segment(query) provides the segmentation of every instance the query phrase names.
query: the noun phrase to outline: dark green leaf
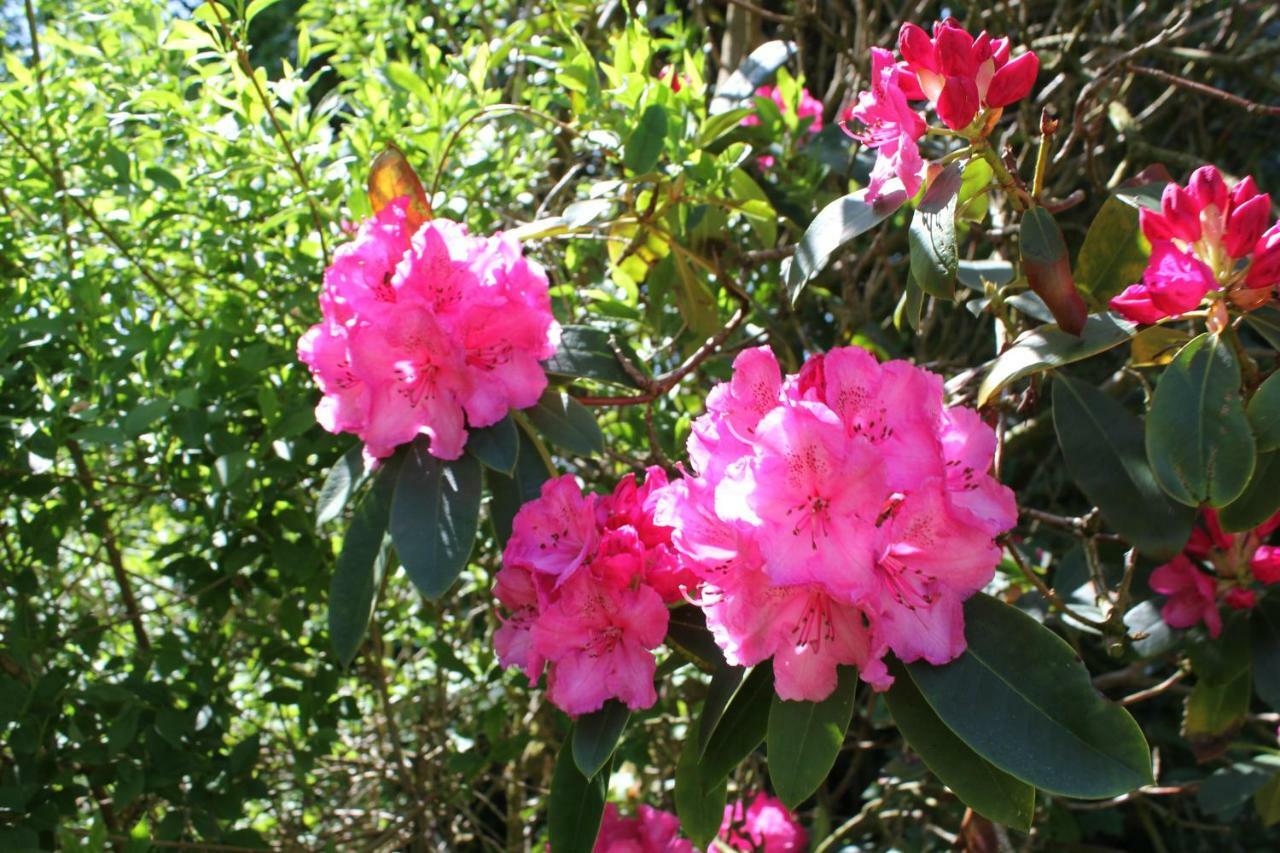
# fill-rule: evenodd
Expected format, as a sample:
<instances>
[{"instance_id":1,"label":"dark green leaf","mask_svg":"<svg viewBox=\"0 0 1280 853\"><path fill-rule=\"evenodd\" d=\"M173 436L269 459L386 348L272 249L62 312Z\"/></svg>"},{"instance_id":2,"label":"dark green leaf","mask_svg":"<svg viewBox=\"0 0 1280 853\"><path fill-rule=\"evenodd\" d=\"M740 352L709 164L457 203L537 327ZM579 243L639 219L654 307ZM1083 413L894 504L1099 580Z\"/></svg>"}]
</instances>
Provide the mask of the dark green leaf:
<instances>
[{"instance_id":1,"label":"dark green leaf","mask_svg":"<svg viewBox=\"0 0 1280 853\"><path fill-rule=\"evenodd\" d=\"M1070 476L1092 503L1098 507L1107 523L1142 553L1159 560L1170 559L1182 550L1190 535L1196 512L1169 499L1158 485L1146 459L1142 423L1108 395L1093 387L1058 374L1053 388L1053 420Z\"/></svg>"},{"instance_id":2,"label":"dark green leaf","mask_svg":"<svg viewBox=\"0 0 1280 853\"><path fill-rule=\"evenodd\" d=\"M626 167L636 174L644 174L652 171L663 151L668 130L668 117L665 109L661 105L653 104L647 107L627 141L624 149L623 162Z\"/></svg>"},{"instance_id":3,"label":"dark green leaf","mask_svg":"<svg viewBox=\"0 0 1280 853\"><path fill-rule=\"evenodd\" d=\"M571 452L586 456L602 454L604 447L604 438L591 412L563 391L550 387L535 406L526 410L527 419L550 441Z\"/></svg>"},{"instance_id":4,"label":"dark green leaf","mask_svg":"<svg viewBox=\"0 0 1280 853\"><path fill-rule=\"evenodd\" d=\"M490 519L500 546L504 548L511 532L512 522L516 513L523 504L538 497L543 483L556 472L549 469L531 438L523 429L518 429L519 448L515 469L510 478L492 470L486 473L491 498L489 506Z\"/></svg>"},{"instance_id":5,"label":"dark green leaf","mask_svg":"<svg viewBox=\"0 0 1280 853\"><path fill-rule=\"evenodd\" d=\"M972 597L965 605L967 650L951 664L936 667L924 662L908 665L913 681L940 719L974 751L1008 774L1052 793L1081 798L1104 798L1118 795L1152 782L1150 752L1140 728L1125 710L1098 695L1085 668L1067 643L1029 616L982 593Z\"/></svg>"},{"instance_id":6,"label":"dark green leaf","mask_svg":"<svg viewBox=\"0 0 1280 853\"><path fill-rule=\"evenodd\" d=\"M690 725L676 766L674 799L682 831L699 847L706 848L717 834L723 819L727 796L727 785L725 779L711 780L704 773L704 767L698 761L698 723L695 719Z\"/></svg>"},{"instance_id":7,"label":"dark green leaf","mask_svg":"<svg viewBox=\"0 0 1280 853\"><path fill-rule=\"evenodd\" d=\"M638 388L638 383L626 372L610 343L611 333L606 330L584 326L565 326L562 331L561 341L555 355L543 364L548 374L573 378L586 378L627 387ZM639 364L639 358L620 336L614 336L614 342L635 366Z\"/></svg>"},{"instance_id":8,"label":"dark green leaf","mask_svg":"<svg viewBox=\"0 0 1280 853\"><path fill-rule=\"evenodd\" d=\"M1247 415L1254 433L1259 451L1267 451L1280 448L1280 371L1271 375L1255 392L1247 407Z\"/></svg>"},{"instance_id":9,"label":"dark green leaf","mask_svg":"<svg viewBox=\"0 0 1280 853\"><path fill-rule=\"evenodd\" d=\"M340 516L348 500L369 475L364 462L362 445L358 444L348 450L334 465L329 471L321 488L316 507L316 523L317 527Z\"/></svg>"},{"instance_id":10,"label":"dark green leaf","mask_svg":"<svg viewBox=\"0 0 1280 853\"><path fill-rule=\"evenodd\" d=\"M1155 390L1146 423L1146 450L1159 484L1173 499L1188 505L1222 507L1239 497L1247 485L1255 465L1255 445L1239 392L1240 372L1234 356L1217 335L1205 333L1190 342L1167 367Z\"/></svg>"},{"instance_id":11,"label":"dark green leaf","mask_svg":"<svg viewBox=\"0 0 1280 853\"><path fill-rule=\"evenodd\" d=\"M1090 225L1076 262L1076 280L1079 288L1094 307L1101 308L1126 287L1139 281L1146 267L1151 245L1141 231L1137 208L1116 197L1109 197Z\"/></svg>"},{"instance_id":12,"label":"dark green leaf","mask_svg":"<svg viewBox=\"0 0 1280 853\"><path fill-rule=\"evenodd\" d=\"M492 470L510 476L515 468L518 456L519 446L518 429L513 419L508 414L503 419L488 427L470 430L465 448L474 458Z\"/></svg>"},{"instance_id":13,"label":"dark green leaf","mask_svg":"<svg viewBox=\"0 0 1280 853\"><path fill-rule=\"evenodd\" d=\"M1280 770L1280 757L1263 755L1219 769L1201 783L1196 795L1197 803L1201 810L1212 815L1224 815L1246 803L1265 782Z\"/></svg>"},{"instance_id":14,"label":"dark green leaf","mask_svg":"<svg viewBox=\"0 0 1280 853\"><path fill-rule=\"evenodd\" d=\"M421 437L410 445L400 472L390 515L390 531L399 559L416 587L427 598L436 599L449 589L465 567L477 534L481 493L481 469L474 459L465 455L454 461L443 461L429 454L427 438Z\"/></svg>"},{"instance_id":15,"label":"dark green leaf","mask_svg":"<svg viewBox=\"0 0 1280 853\"><path fill-rule=\"evenodd\" d=\"M743 667L724 663L712 673L701 713L699 753L700 760L704 755L711 736L721 721L723 713L738 693L747 670Z\"/></svg>"},{"instance_id":16,"label":"dark green leaf","mask_svg":"<svg viewBox=\"0 0 1280 853\"><path fill-rule=\"evenodd\" d=\"M873 203L866 201L867 191L863 189L830 203L815 216L797 245L794 255L786 266L785 274L787 290L792 304L796 302L805 285L823 270L836 252L856 237L874 227L898 209L908 199L905 191L899 190L886 194Z\"/></svg>"},{"instance_id":17,"label":"dark green leaf","mask_svg":"<svg viewBox=\"0 0 1280 853\"><path fill-rule=\"evenodd\" d=\"M706 739L706 747L702 748L700 761L702 778L713 783L724 779L764 741L769 723L773 684L772 667L766 663L754 667L717 720L708 719L705 707L700 725L715 722L714 730Z\"/></svg>"},{"instance_id":18,"label":"dark green leaf","mask_svg":"<svg viewBox=\"0 0 1280 853\"><path fill-rule=\"evenodd\" d=\"M895 309L893 320L896 330L903 331L908 328L915 330L919 329L925 297L925 293L916 283L913 277L909 275L905 284L904 291Z\"/></svg>"},{"instance_id":19,"label":"dark green leaf","mask_svg":"<svg viewBox=\"0 0 1280 853\"><path fill-rule=\"evenodd\" d=\"M725 664L723 655L706 626L704 613L699 608L686 604L674 608L670 611L666 643L690 658L702 670L712 672Z\"/></svg>"},{"instance_id":20,"label":"dark green leaf","mask_svg":"<svg viewBox=\"0 0 1280 853\"><path fill-rule=\"evenodd\" d=\"M1034 813L1035 788L998 769L973 751L942 722L920 693L907 670L896 660L890 666L895 681L884 697L896 724L907 742L936 776L967 805L988 819L1025 831L1029 831Z\"/></svg>"},{"instance_id":21,"label":"dark green leaf","mask_svg":"<svg viewBox=\"0 0 1280 853\"><path fill-rule=\"evenodd\" d=\"M328 620L331 645L341 664L345 667L353 660L362 642L374 608L376 594L385 570L386 552L384 541L399 469L400 456L384 461L370 490L358 504L346 533L330 585Z\"/></svg>"},{"instance_id":22,"label":"dark green leaf","mask_svg":"<svg viewBox=\"0 0 1280 853\"><path fill-rule=\"evenodd\" d=\"M1221 735L1237 728L1247 715L1251 692L1251 681L1249 669L1245 669L1233 680L1219 685L1203 679L1198 680L1187 700L1183 734L1189 738Z\"/></svg>"},{"instance_id":23,"label":"dark green leaf","mask_svg":"<svg viewBox=\"0 0 1280 853\"><path fill-rule=\"evenodd\" d=\"M1245 315L1245 323L1276 350L1280 350L1280 310L1270 306L1265 306Z\"/></svg>"},{"instance_id":24,"label":"dark green leaf","mask_svg":"<svg viewBox=\"0 0 1280 853\"><path fill-rule=\"evenodd\" d=\"M1250 530L1260 525L1280 510L1280 462L1280 448L1258 455L1255 467L1248 486L1240 496L1219 511L1218 521L1226 532L1238 532Z\"/></svg>"},{"instance_id":25,"label":"dark green leaf","mask_svg":"<svg viewBox=\"0 0 1280 853\"><path fill-rule=\"evenodd\" d=\"M770 710L766 737L769 775L776 793L788 808L795 809L821 785L835 763L852 715L858 679L856 668L841 665L838 672L838 683L831 695L819 702L785 701L775 695Z\"/></svg>"},{"instance_id":26,"label":"dark green leaf","mask_svg":"<svg viewBox=\"0 0 1280 853\"><path fill-rule=\"evenodd\" d=\"M1255 810L1264 827L1271 827L1280 821L1280 773L1276 773L1260 787L1254 794Z\"/></svg>"},{"instance_id":27,"label":"dark green leaf","mask_svg":"<svg viewBox=\"0 0 1280 853\"><path fill-rule=\"evenodd\" d=\"M1254 688L1258 696L1276 711L1280 711L1280 593L1274 592L1264 596L1257 607L1250 614L1251 632L1251 652L1254 675Z\"/></svg>"},{"instance_id":28,"label":"dark green leaf","mask_svg":"<svg viewBox=\"0 0 1280 853\"><path fill-rule=\"evenodd\" d=\"M615 699L609 699L600 710L580 717L575 721L571 740L574 761L582 774L589 778L594 777L610 759L630 717L630 712L624 704Z\"/></svg>"},{"instance_id":29,"label":"dark green leaf","mask_svg":"<svg viewBox=\"0 0 1280 853\"><path fill-rule=\"evenodd\" d=\"M608 761L600 773L590 778L584 777L574 760L572 744L566 742L558 754L548 798L548 828L550 848L558 853L590 853L593 849L602 819L610 772Z\"/></svg>"},{"instance_id":30,"label":"dark green leaf","mask_svg":"<svg viewBox=\"0 0 1280 853\"><path fill-rule=\"evenodd\" d=\"M979 406L984 405L1005 385L1031 374L1083 360L1119 345L1135 334L1136 326L1118 315L1107 313L1089 316L1082 333L1079 337L1063 331L1056 325L1046 325L1024 333L993 362L979 389L977 401Z\"/></svg>"},{"instance_id":31,"label":"dark green leaf","mask_svg":"<svg viewBox=\"0 0 1280 853\"><path fill-rule=\"evenodd\" d=\"M929 188L912 218L908 233L911 278L924 292L939 298L953 299L958 263L955 229L956 191L959 187L960 173L957 165L953 164L947 168L954 177L953 186L949 186L946 170ZM949 189L949 198L943 198Z\"/></svg>"}]
</instances>

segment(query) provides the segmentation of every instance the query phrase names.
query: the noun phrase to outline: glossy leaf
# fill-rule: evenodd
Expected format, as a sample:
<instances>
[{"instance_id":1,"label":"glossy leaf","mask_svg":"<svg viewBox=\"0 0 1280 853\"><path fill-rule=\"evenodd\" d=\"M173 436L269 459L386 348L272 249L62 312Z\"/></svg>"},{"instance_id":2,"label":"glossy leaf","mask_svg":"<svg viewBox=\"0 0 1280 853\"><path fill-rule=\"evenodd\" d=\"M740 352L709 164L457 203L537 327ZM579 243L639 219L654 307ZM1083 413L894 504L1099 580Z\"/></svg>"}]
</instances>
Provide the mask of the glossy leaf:
<instances>
[{"instance_id":1,"label":"glossy leaf","mask_svg":"<svg viewBox=\"0 0 1280 853\"><path fill-rule=\"evenodd\" d=\"M1189 343L1168 366L1159 380L1146 422L1146 452L1161 488L1176 500L1187 505L1221 507L1239 497L1249 482L1255 463L1254 441L1239 393L1240 370L1230 349L1218 336L1206 333Z\"/></svg>"},{"instance_id":2,"label":"glossy leaf","mask_svg":"<svg viewBox=\"0 0 1280 853\"><path fill-rule=\"evenodd\" d=\"M528 420L551 442L571 452L586 456L601 454L604 448L604 438L591 412L563 391L550 387L536 405L524 411Z\"/></svg>"},{"instance_id":3,"label":"glossy leaf","mask_svg":"<svg viewBox=\"0 0 1280 853\"><path fill-rule=\"evenodd\" d=\"M1032 374L1083 360L1119 345L1134 335L1137 326L1118 315L1108 313L1089 316L1081 336L1068 334L1055 325L1048 325L1033 329L1020 335L1011 346L996 358L980 386L977 401L979 406L984 405L1005 385Z\"/></svg>"},{"instance_id":4,"label":"glossy leaf","mask_svg":"<svg viewBox=\"0 0 1280 853\"><path fill-rule=\"evenodd\" d=\"M856 237L871 229L893 213L907 200L906 192L900 189L887 193L874 202L867 202L865 188L828 204L815 216L798 243L794 254L785 270L786 287L792 304L796 302L805 285L825 269L833 255Z\"/></svg>"},{"instance_id":5,"label":"glossy leaf","mask_svg":"<svg viewBox=\"0 0 1280 853\"><path fill-rule=\"evenodd\" d=\"M1263 597L1260 603L1250 614L1251 653L1254 673L1254 689L1258 696L1274 710L1280 711L1280 593L1273 591Z\"/></svg>"},{"instance_id":6,"label":"glossy leaf","mask_svg":"<svg viewBox=\"0 0 1280 853\"><path fill-rule=\"evenodd\" d=\"M574 723L571 741L574 761L582 774L589 778L594 777L610 759L630 718L630 712L624 704L615 699L608 699L600 710L580 717Z\"/></svg>"},{"instance_id":7,"label":"glossy leaf","mask_svg":"<svg viewBox=\"0 0 1280 853\"><path fill-rule=\"evenodd\" d=\"M353 660L362 642L373 611L376 595L385 570L386 554L384 543L399 467L399 456L384 463L371 488L359 502L346 532L331 582L329 596L328 625L331 645L340 663L345 667Z\"/></svg>"},{"instance_id":8,"label":"glossy leaf","mask_svg":"<svg viewBox=\"0 0 1280 853\"><path fill-rule=\"evenodd\" d=\"M519 448L519 438L518 429L513 419L508 415L501 420L489 427L471 430L468 435L466 449L469 454L490 469L508 475L513 472L517 461Z\"/></svg>"},{"instance_id":9,"label":"glossy leaf","mask_svg":"<svg viewBox=\"0 0 1280 853\"><path fill-rule=\"evenodd\" d=\"M1266 451L1280 448L1280 371L1271 375L1254 393L1247 407L1247 416L1254 433L1258 451Z\"/></svg>"},{"instance_id":10,"label":"glossy leaf","mask_svg":"<svg viewBox=\"0 0 1280 853\"><path fill-rule=\"evenodd\" d=\"M510 477L491 471L486 473L490 494L489 513L494 532L500 546L504 548L511 533L513 518L523 504L538 497L543 483L555 473L549 469L531 438L526 434L524 429L518 429L519 448L515 469Z\"/></svg>"},{"instance_id":11,"label":"glossy leaf","mask_svg":"<svg viewBox=\"0 0 1280 853\"><path fill-rule=\"evenodd\" d=\"M1180 552L1190 536L1196 511L1170 500L1160 488L1146 459L1142 422L1109 396L1094 387L1057 374L1053 389L1053 420L1069 474L1091 502L1099 508L1105 521L1141 552L1157 560L1168 560Z\"/></svg>"},{"instance_id":12,"label":"glossy leaf","mask_svg":"<svg viewBox=\"0 0 1280 853\"><path fill-rule=\"evenodd\" d=\"M1029 830L1034 813L1035 791L1034 787L1000 770L973 751L942 722L920 693L906 668L894 660L890 668L895 681L884 697L895 723L907 742L934 774L968 806L988 819L1024 831Z\"/></svg>"},{"instance_id":13,"label":"glossy leaf","mask_svg":"<svg viewBox=\"0 0 1280 853\"><path fill-rule=\"evenodd\" d=\"M607 762L601 772L588 779L580 770L574 760L572 743L566 742L558 754L548 797L548 829L550 848L558 853L589 853L593 850L602 820L610 770Z\"/></svg>"},{"instance_id":14,"label":"glossy leaf","mask_svg":"<svg viewBox=\"0 0 1280 853\"><path fill-rule=\"evenodd\" d=\"M699 758L703 758L711 736L719 724L726 709L740 690L747 671L745 667L725 663L713 672L709 683L700 718Z\"/></svg>"},{"instance_id":15,"label":"glossy leaf","mask_svg":"<svg viewBox=\"0 0 1280 853\"><path fill-rule=\"evenodd\" d=\"M408 449L400 471L390 515L390 531L397 555L417 589L429 599L436 599L450 588L466 565L477 534L481 496L481 471L477 461L465 455L454 461L445 461L428 454L426 437L419 437Z\"/></svg>"},{"instance_id":16,"label":"glossy leaf","mask_svg":"<svg viewBox=\"0 0 1280 853\"><path fill-rule=\"evenodd\" d=\"M1104 798L1126 793L1152 781L1149 749L1140 728L1126 710L1098 696L1088 673L1070 645L1028 615L984 594L975 595L964 605L967 649L956 661L940 667L921 662L908 665L913 681L939 718L971 749L1000 769L1047 792L1081 798Z\"/></svg>"},{"instance_id":17,"label":"glossy leaf","mask_svg":"<svg viewBox=\"0 0 1280 853\"><path fill-rule=\"evenodd\" d=\"M769 724L771 699L774 695L772 668L770 664L764 663L753 668L718 719L708 714L706 707L700 721L700 725L714 724L714 729L706 739L705 747L699 746L702 777L712 783L723 780L765 740Z\"/></svg>"},{"instance_id":18,"label":"glossy leaf","mask_svg":"<svg viewBox=\"0 0 1280 853\"><path fill-rule=\"evenodd\" d=\"M770 40L756 47L733 73L717 87L710 111L714 115L737 107L739 103L754 96L757 89L772 78L775 72L785 64L796 52L796 43L782 40Z\"/></svg>"},{"instance_id":19,"label":"glossy leaf","mask_svg":"<svg viewBox=\"0 0 1280 853\"><path fill-rule=\"evenodd\" d=\"M1150 255L1150 243L1141 231L1137 208L1114 196L1107 199L1092 222L1077 257L1075 272L1077 286L1094 307L1103 308L1110 299L1128 286L1140 281Z\"/></svg>"},{"instance_id":20,"label":"glossy leaf","mask_svg":"<svg viewBox=\"0 0 1280 853\"><path fill-rule=\"evenodd\" d=\"M924 292L939 298L952 299L954 294L958 263L955 228L956 192L959 188L960 173L957 165L952 163L929 188L913 215L908 232L910 271L911 278ZM946 176L950 173L955 179L950 181Z\"/></svg>"},{"instance_id":21,"label":"glossy leaf","mask_svg":"<svg viewBox=\"0 0 1280 853\"><path fill-rule=\"evenodd\" d=\"M1245 315L1244 319L1246 324L1276 350L1280 350L1280 310L1270 306L1264 306Z\"/></svg>"},{"instance_id":22,"label":"glossy leaf","mask_svg":"<svg viewBox=\"0 0 1280 853\"><path fill-rule=\"evenodd\" d=\"M699 724L695 719L689 726L675 770L674 798L682 832L699 847L706 848L715 837L722 822L727 798L727 784L724 778L713 780L706 775L705 768L698 760Z\"/></svg>"},{"instance_id":23,"label":"glossy leaf","mask_svg":"<svg viewBox=\"0 0 1280 853\"><path fill-rule=\"evenodd\" d=\"M367 186L368 199L375 214L399 197L409 196L408 223L414 229L423 222L432 218L433 212L420 180L404 153L395 144L388 144L371 163Z\"/></svg>"},{"instance_id":24,"label":"glossy leaf","mask_svg":"<svg viewBox=\"0 0 1280 853\"><path fill-rule=\"evenodd\" d=\"M639 388L638 382L626 372L610 343L611 333L605 329L583 326L567 326L562 329L561 341L555 355L544 364L545 371L551 375L576 379L584 378L626 387ZM626 342L622 335L615 335L612 342L631 360L633 365L639 366L639 358Z\"/></svg>"},{"instance_id":25,"label":"glossy leaf","mask_svg":"<svg viewBox=\"0 0 1280 853\"><path fill-rule=\"evenodd\" d=\"M1024 213L1019 232L1019 245L1023 271L1032 290L1044 300L1062 330L1076 336L1082 334L1088 314L1088 310L1073 280L1069 256L1061 230L1053 216L1043 207L1033 207Z\"/></svg>"},{"instance_id":26,"label":"glossy leaf","mask_svg":"<svg viewBox=\"0 0 1280 853\"><path fill-rule=\"evenodd\" d=\"M668 130L668 117L665 108L657 104L653 104L646 108L628 139L623 152L623 164L635 174L643 174L653 171L663 151Z\"/></svg>"},{"instance_id":27,"label":"glossy leaf","mask_svg":"<svg viewBox=\"0 0 1280 853\"><path fill-rule=\"evenodd\" d=\"M316 506L316 526L318 527L340 516L351 497L365 480L369 473L364 462L362 445L358 444L348 450L334 465L328 473L321 487Z\"/></svg>"},{"instance_id":28,"label":"glossy leaf","mask_svg":"<svg viewBox=\"0 0 1280 853\"><path fill-rule=\"evenodd\" d=\"M766 739L769 777L777 795L788 808L795 809L820 786L834 765L851 719L858 680L856 668L841 665L838 674L838 683L832 694L821 702L785 701L775 695L770 709Z\"/></svg>"},{"instance_id":29,"label":"glossy leaf","mask_svg":"<svg viewBox=\"0 0 1280 853\"><path fill-rule=\"evenodd\" d=\"M1266 782L1280 771L1280 756L1260 755L1217 770L1202 781L1196 794L1197 806L1206 813L1214 815L1225 814L1245 804Z\"/></svg>"},{"instance_id":30,"label":"glossy leaf","mask_svg":"<svg viewBox=\"0 0 1280 853\"><path fill-rule=\"evenodd\" d=\"M1280 449L1258 454L1250 482L1241 495L1218 512L1219 521L1224 530L1232 533L1250 530L1260 525L1280 511Z\"/></svg>"}]
</instances>

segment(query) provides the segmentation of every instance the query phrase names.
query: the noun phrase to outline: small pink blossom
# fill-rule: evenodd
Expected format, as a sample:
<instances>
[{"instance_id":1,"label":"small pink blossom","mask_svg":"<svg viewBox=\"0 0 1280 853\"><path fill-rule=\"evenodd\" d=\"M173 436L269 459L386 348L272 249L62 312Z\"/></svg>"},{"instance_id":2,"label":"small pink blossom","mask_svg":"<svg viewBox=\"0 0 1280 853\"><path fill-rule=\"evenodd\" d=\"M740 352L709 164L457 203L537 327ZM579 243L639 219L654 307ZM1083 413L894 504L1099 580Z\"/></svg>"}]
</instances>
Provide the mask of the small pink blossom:
<instances>
[{"instance_id":1,"label":"small pink blossom","mask_svg":"<svg viewBox=\"0 0 1280 853\"><path fill-rule=\"evenodd\" d=\"M901 181L908 196L914 196L923 182L925 164L920 154L918 141L926 131L926 121L908 105L908 97L899 83L901 72L890 52L881 48L872 48L871 88L859 93L856 104L850 109L847 117L860 123L864 129L851 134L855 140L877 151L877 159L868 182L868 199L873 201L880 197L889 181L896 177Z\"/></svg>"},{"instance_id":2,"label":"small pink blossom","mask_svg":"<svg viewBox=\"0 0 1280 853\"><path fill-rule=\"evenodd\" d=\"M807 833L795 818L778 799L761 791L747 804L741 800L726 806L723 821L716 839L731 849L751 853L797 853L806 849L808 840Z\"/></svg>"},{"instance_id":3,"label":"small pink blossom","mask_svg":"<svg viewBox=\"0 0 1280 853\"><path fill-rule=\"evenodd\" d=\"M1268 289L1280 282L1280 226L1272 225L1270 196L1260 191L1250 176L1229 187L1215 166L1203 166L1193 173L1186 187L1171 183L1163 190L1160 211L1140 210L1142 232L1152 242L1152 252L1141 282L1130 286L1111 300L1111 307L1134 322L1153 323L1197 309L1206 297L1222 292L1237 306L1250 311L1269 300Z\"/></svg>"},{"instance_id":4,"label":"small pink blossom","mask_svg":"<svg viewBox=\"0 0 1280 853\"><path fill-rule=\"evenodd\" d=\"M890 649L902 659L946 663L964 650L962 601L989 581L1001 554L993 539L1017 521L1012 493L988 475L995 448L994 433L970 410L944 407L941 378L901 361L880 364L864 350L844 347L810 359L796 375L783 377L771 352L762 347L738 354L732 379L709 392L706 413L695 422L688 444L693 471L660 491L654 519L674 529L670 539L683 565L702 582L698 597L712 635L731 664L749 666L771 659L779 697L820 701L835 688L838 665L856 666L863 680L882 690L892 682L882 659Z\"/></svg>"},{"instance_id":5,"label":"small pink blossom","mask_svg":"<svg viewBox=\"0 0 1280 853\"><path fill-rule=\"evenodd\" d=\"M493 425L512 408L524 408L536 402L547 382L539 362L555 354L560 328L551 315L547 278L539 266L523 257L517 242L501 234L486 238L469 235L464 226L444 219L429 220L413 231L408 223L407 198L397 199L359 226L352 241L339 248L327 270L320 300L323 319L304 333L298 344L298 358L307 365L324 395L316 408L317 421L330 432L354 432L365 444L366 457L383 459L420 434L430 437L430 454L452 460L462 454L468 429Z\"/></svg>"},{"instance_id":6,"label":"small pink blossom","mask_svg":"<svg viewBox=\"0 0 1280 853\"><path fill-rule=\"evenodd\" d=\"M690 841L679 837L680 821L674 814L642 804L638 806L636 817L622 817L614 803L606 803L600 830L592 853L697 853Z\"/></svg>"},{"instance_id":7,"label":"small pink blossom","mask_svg":"<svg viewBox=\"0 0 1280 853\"><path fill-rule=\"evenodd\" d=\"M806 89L801 87L794 113L798 120L810 119L805 132L811 136L823 130L823 104ZM776 105L783 116L790 115L791 108L778 87L771 85L762 85L755 92L755 97L769 99ZM762 169L770 169L776 162L776 158L768 154L762 154L756 160ZM758 113L751 113L742 119L741 124L745 126L756 126L762 122Z\"/></svg>"},{"instance_id":8,"label":"small pink blossom","mask_svg":"<svg viewBox=\"0 0 1280 853\"><path fill-rule=\"evenodd\" d=\"M1223 624L1216 604L1216 583L1212 576L1201 570L1184 555L1178 555L1171 562L1161 565L1151 575L1149 583L1154 591L1168 597L1161 611L1162 619L1173 628L1188 628L1203 621L1212 637L1220 636Z\"/></svg>"},{"instance_id":9,"label":"small pink blossom","mask_svg":"<svg viewBox=\"0 0 1280 853\"><path fill-rule=\"evenodd\" d=\"M653 650L664 640L668 623L667 602L680 599L698 579L678 562L669 529L654 519L659 495L668 482L661 469L650 468L642 485L633 474L624 478L610 495L583 494L571 474L545 482L540 497L523 505L513 521L512 530L494 586L494 594L506 614L493 639L502 666L520 668L534 684L546 671L548 699L574 717L600 709L608 699L616 698L634 710L649 707L655 702Z\"/></svg>"}]
</instances>

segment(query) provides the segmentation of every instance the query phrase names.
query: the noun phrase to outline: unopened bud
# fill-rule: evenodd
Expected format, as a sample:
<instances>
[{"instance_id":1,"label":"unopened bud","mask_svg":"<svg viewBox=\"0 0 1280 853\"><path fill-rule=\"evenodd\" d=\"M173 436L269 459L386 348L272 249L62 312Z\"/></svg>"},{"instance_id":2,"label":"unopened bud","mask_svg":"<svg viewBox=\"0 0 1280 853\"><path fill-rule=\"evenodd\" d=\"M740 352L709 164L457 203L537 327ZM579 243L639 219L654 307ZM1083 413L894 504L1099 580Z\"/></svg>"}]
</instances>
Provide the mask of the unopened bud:
<instances>
[{"instance_id":1,"label":"unopened bud","mask_svg":"<svg viewBox=\"0 0 1280 853\"><path fill-rule=\"evenodd\" d=\"M1209 310L1206 322L1207 329L1214 334L1219 334L1226 328L1229 323L1229 315L1224 300L1218 299L1213 302Z\"/></svg>"},{"instance_id":2,"label":"unopened bud","mask_svg":"<svg viewBox=\"0 0 1280 853\"><path fill-rule=\"evenodd\" d=\"M1047 107L1042 110L1040 120L1040 128L1042 135L1050 136L1057 132L1060 122L1057 116L1053 114L1052 110Z\"/></svg>"}]
</instances>

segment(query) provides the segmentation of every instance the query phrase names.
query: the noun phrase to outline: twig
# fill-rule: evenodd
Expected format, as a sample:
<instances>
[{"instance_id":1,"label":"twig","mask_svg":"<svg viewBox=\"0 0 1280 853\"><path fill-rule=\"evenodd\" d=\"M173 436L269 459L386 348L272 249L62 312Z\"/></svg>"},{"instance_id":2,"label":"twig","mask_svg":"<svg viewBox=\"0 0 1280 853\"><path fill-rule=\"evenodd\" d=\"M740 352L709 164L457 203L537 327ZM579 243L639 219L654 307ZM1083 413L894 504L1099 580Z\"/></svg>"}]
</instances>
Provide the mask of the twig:
<instances>
[{"instance_id":1,"label":"twig","mask_svg":"<svg viewBox=\"0 0 1280 853\"><path fill-rule=\"evenodd\" d=\"M998 540L1007 549L1022 573L1033 585L1052 607L1057 608L1063 615L1091 628L1102 631L1107 627L1104 623L1080 615L1071 610L1061 596L1048 587L1040 576L1032 570L1017 547L1008 536L1003 536Z\"/></svg>"},{"instance_id":2,"label":"twig","mask_svg":"<svg viewBox=\"0 0 1280 853\"><path fill-rule=\"evenodd\" d=\"M1169 677L1153 686L1128 695L1119 700L1119 705L1126 706L1146 700L1162 694L1183 679L1189 672L1185 669L1178 669Z\"/></svg>"},{"instance_id":3,"label":"twig","mask_svg":"<svg viewBox=\"0 0 1280 853\"><path fill-rule=\"evenodd\" d=\"M1255 102L1207 84L1195 81L1158 69L1129 64L1126 68L1132 72L1153 78L1172 85L1200 94L1217 99L1243 109L1254 115L1280 116L1280 105L1268 105Z\"/></svg>"}]
</instances>

